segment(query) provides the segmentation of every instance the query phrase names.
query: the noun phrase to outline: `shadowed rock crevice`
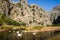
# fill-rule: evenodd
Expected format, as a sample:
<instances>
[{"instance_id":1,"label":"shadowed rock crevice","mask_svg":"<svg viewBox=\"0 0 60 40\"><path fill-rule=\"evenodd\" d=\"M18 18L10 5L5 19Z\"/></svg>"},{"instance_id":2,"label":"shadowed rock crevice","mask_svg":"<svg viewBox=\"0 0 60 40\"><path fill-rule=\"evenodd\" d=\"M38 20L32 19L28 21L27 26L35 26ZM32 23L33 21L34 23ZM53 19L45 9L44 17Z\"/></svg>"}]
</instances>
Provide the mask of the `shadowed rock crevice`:
<instances>
[{"instance_id":1,"label":"shadowed rock crevice","mask_svg":"<svg viewBox=\"0 0 60 40\"><path fill-rule=\"evenodd\" d=\"M53 21L53 24L60 24L60 16L58 16L56 20Z\"/></svg>"}]
</instances>

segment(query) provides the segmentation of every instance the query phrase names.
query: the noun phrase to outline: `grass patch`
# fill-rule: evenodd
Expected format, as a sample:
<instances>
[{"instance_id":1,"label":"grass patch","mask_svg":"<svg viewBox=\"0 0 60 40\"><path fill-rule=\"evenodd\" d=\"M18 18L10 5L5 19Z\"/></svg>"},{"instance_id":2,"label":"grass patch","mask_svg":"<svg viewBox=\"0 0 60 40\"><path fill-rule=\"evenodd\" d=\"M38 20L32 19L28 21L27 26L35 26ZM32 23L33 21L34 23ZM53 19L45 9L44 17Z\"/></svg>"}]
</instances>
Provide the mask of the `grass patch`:
<instances>
[{"instance_id":1,"label":"grass patch","mask_svg":"<svg viewBox=\"0 0 60 40\"><path fill-rule=\"evenodd\" d=\"M43 28L44 27L36 26L32 28L34 29L32 30L39 30Z\"/></svg>"}]
</instances>

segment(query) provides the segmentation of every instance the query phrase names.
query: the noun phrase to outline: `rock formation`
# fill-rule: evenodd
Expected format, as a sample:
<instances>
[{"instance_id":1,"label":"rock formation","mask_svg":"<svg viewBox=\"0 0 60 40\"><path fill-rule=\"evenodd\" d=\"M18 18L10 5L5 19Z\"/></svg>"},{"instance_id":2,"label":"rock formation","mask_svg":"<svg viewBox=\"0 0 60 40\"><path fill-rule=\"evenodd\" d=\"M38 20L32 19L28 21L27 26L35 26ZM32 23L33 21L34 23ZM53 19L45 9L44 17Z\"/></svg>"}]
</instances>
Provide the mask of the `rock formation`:
<instances>
[{"instance_id":1,"label":"rock formation","mask_svg":"<svg viewBox=\"0 0 60 40\"><path fill-rule=\"evenodd\" d=\"M55 24L60 23L60 5L59 5L55 7L50 11L49 10L50 16L51 21Z\"/></svg>"},{"instance_id":2,"label":"rock formation","mask_svg":"<svg viewBox=\"0 0 60 40\"><path fill-rule=\"evenodd\" d=\"M8 16L9 12L9 7L10 3L9 5L9 0L0 0L0 13L5 15Z\"/></svg>"},{"instance_id":3,"label":"rock formation","mask_svg":"<svg viewBox=\"0 0 60 40\"><path fill-rule=\"evenodd\" d=\"M36 5L32 4L33 5L29 5L27 2L27 0L20 0L20 2L18 3L14 3L10 2L9 4L6 0L5 2L6 3L2 4L7 6L2 6L0 7L0 10L4 12L4 14L5 14L12 19L20 23L21 22L27 23L26 24L26 26L44 26L51 25L52 24L48 15L47 16L47 12L40 7ZM2 9L1 8L2 7L4 8L4 10ZM1 0L1 2L2 2L2 1Z\"/></svg>"}]
</instances>

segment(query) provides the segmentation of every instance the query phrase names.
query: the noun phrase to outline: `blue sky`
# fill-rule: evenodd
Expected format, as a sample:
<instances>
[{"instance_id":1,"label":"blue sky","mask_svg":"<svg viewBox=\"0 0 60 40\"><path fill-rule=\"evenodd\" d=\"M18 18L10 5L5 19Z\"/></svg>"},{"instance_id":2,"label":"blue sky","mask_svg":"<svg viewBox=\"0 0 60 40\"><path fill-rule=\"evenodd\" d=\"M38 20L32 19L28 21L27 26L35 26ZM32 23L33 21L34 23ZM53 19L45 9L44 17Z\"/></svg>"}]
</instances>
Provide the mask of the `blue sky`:
<instances>
[{"instance_id":1,"label":"blue sky","mask_svg":"<svg viewBox=\"0 0 60 40\"><path fill-rule=\"evenodd\" d=\"M60 4L60 0L28 0L28 3L31 4L37 4L38 5L47 11L51 10L51 9L59 4ZM17 1L19 0L15 0L13 1Z\"/></svg>"}]
</instances>

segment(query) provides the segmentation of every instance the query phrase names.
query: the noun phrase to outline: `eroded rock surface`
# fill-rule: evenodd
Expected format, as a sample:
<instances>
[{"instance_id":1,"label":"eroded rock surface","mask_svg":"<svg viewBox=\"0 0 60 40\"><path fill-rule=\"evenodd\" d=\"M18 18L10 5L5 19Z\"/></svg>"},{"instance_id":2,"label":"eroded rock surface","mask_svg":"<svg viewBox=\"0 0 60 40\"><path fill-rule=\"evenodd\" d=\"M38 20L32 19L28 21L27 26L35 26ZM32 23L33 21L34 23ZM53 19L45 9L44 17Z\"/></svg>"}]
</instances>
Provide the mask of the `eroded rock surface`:
<instances>
[{"instance_id":1,"label":"eroded rock surface","mask_svg":"<svg viewBox=\"0 0 60 40\"><path fill-rule=\"evenodd\" d=\"M52 24L50 20L50 18L47 14L47 12L40 7L36 5L32 4L33 5L29 5L27 2L27 0L20 0L20 2L18 3L13 3L10 1L5 0L1 0L0 3L3 5L0 5L0 9L1 13L5 14L6 15L12 19L18 22L22 22L26 23L26 26L44 26L51 25Z\"/></svg>"}]
</instances>

